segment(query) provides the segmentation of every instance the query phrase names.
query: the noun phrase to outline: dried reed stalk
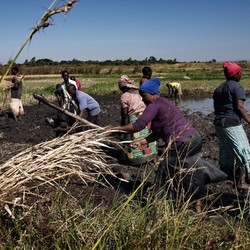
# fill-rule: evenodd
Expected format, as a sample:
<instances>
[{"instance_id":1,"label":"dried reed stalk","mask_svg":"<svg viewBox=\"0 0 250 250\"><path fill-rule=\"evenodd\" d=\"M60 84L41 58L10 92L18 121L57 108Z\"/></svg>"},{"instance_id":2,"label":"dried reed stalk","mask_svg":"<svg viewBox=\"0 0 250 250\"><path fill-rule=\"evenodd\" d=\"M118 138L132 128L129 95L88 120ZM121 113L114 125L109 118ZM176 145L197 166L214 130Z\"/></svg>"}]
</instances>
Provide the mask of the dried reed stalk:
<instances>
[{"instance_id":1,"label":"dried reed stalk","mask_svg":"<svg viewBox=\"0 0 250 250\"><path fill-rule=\"evenodd\" d=\"M100 178L106 175L115 175L112 171L112 166L108 160L112 157L108 157L104 152L103 147L108 148L108 143L111 142L107 132L100 133L100 130L93 129L86 131L53 139L53 140L41 143L25 150L21 152L0 166L0 202L2 207L7 204L14 204L20 206L25 206L25 202L22 198L24 193L26 194L32 194L33 189L43 185L51 185L59 188L60 186L58 181L68 176L77 176L83 183L87 185L94 182L99 182Z\"/></svg>"},{"instance_id":2,"label":"dried reed stalk","mask_svg":"<svg viewBox=\"0 0 250 250\"><path fill-rule=\"evenodd\" d=\"M53 24L50 20L51 20L53 15L61 13L66 13L73 8L74 4L80 1L81 0L65 1L64 0L64 4L62 6L55 8L53 8L53 7L57 1L58 0L54 0L42 16L38 21L35 26L30 33L16 54L13 59L11 59L9 64L5 72L2 76L0 80L0 86L2 82L7 75L13 65L16 61L22 51L28 42L31 41L34 35L35 34L42 29L46 28Z\"/></svg>"}]
</instances>

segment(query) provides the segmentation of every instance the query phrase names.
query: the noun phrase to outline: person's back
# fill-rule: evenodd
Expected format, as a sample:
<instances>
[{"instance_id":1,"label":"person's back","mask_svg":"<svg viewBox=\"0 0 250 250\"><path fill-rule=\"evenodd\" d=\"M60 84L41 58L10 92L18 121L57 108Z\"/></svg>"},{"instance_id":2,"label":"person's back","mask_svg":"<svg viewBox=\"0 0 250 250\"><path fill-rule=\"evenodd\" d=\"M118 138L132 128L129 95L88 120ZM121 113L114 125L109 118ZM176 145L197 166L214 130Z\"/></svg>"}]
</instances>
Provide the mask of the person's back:
<instances>
[{"instance_id":1,"label":"person's back","mask_svg":"<svg viewBox=\"0 0 250 250\"><path fill-rule=\"evenodd\" d=\"M131 79L126 75L122 75L119 80L118 82L118 86L122 93L120 100L121 110L121 125L127 124L130 123L130 119L132 115L136 115L137 118L144 110L145 109L145 105L139 93L138 87L133 84L133 80Z\"/></svg>"},{"instance_id":2,"label":"person's back","mask_svg":"<svg viewBox=\"0 0 250 250\"><path fill-rule=\"evenodd\" d=\"M142 71L143 76L142 77L140 81L140 86L146 81L150 79L151 79L152 75L152 70L151 68L146 66L146 67L143 68Z\"/></svg>"},{"instance_id":3,"label":"person's back","mask_svg":"<svg viewBox=\"0 0 250 250\"><path fill-rule=\"evenodd\" d=\"M170 82L169 85L174 89L178 89L180 87L180 83L176 82Z\"/></svg>"},{"instance_id":4,"label":"person's back","mask_svg":"<svg viewBox=\"0 0 250 250\"><path fill-rule=\"evenodd\" d=\"M99 103L91 96L84 92L77 90L76 93L76 98L78 102L79 108L80 110L85 109L87 109L90 115L93 116L98 115L100 112L101 111Z\"/></svg>"},{"instance_id":5,"label":"person's back","mask_svg":"<svg viewBox=\"0 0 250 250\"><path fill-rule=\"evenodd\" d=\"M77 88L79 91L83 91L81 84L81 83L77 78L76 80L75 76L71 76L70 79L70 80L75 81Z\"/></svg>"},{"instance_id":6,"label":"person's back","mask_svg":"<svg viewBox=\"0 0 250 250\"><path fill-rule=\"evenodd\" d=\"M215 89L213 96L214 103L215 119L215 120L219 120L224 117L233 118L239 121L241 121L240 120L242 116L238 109L236 105L236 100L241 100L245 101L246 99L245 93L243 87L239 84L241 83L231 80L225 82Z\"/></svg>"},{"instance_id":7,"label":"person's back","mask_svg":"<svg viewBox=\"0 0 250 250\"><path fill-rule=\"evenodd\" d=\"M135 115L133 114L138 114L143 112L146 106L145 106L144 102L143 102L138 90L128 90L128 91L123 93L120 98L121 108L127 108L128 114L130 116Z\"/></svg>"},{"instance_id":8,"label":"person's back","mask_svg":"<svg viewBox=\"0 0 250 250\"><path fill-rule=\"evenodd\" d=\"M172 103L163 97L160 97L152 103L147 106L144 112L138 119L135 123L134 126L135 131L139 130L143 127L151 120L151 127L154 132L158 134L162 140L167 144L171 138L176 138L175 142L176 141L181 141L187 136L191 134L196 131L188 121L184 117L181 111Z\"/></svg>"},{"instance_id":9,"label":"person's back","mask_svg":"<svg viewBox=\"0 0 250 250\"><path fill-rule=\"evenodd\" d=\"M13 67L12 74L13 74L12 81L13 87L11 87L11 98L16 98L21 99L22 94L23 80L23 76L18 74L18 69L15 69L15 67Z\"/></svg>"}]
</instances>

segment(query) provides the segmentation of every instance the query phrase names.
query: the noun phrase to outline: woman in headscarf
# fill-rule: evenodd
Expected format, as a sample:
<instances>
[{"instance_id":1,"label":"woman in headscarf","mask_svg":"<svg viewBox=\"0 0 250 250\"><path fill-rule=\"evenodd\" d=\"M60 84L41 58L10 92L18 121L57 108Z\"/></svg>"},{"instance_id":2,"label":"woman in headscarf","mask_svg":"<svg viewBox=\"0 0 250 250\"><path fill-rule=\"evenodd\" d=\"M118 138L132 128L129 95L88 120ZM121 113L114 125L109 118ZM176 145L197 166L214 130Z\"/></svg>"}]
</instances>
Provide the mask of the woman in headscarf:
<instances>
[{"instance_id":1,"label":"woman in headscarf","mask_svg":"<svg viewBox=\"0 0 250 250\"><path fill-rule=\"evenodd\" d=\"M134 85L132 80L126 75L122 75L118 82L118 86L122 93L120 100L121 110L121 126L135 122L140 115L142 114L146 107L145 103L143 102L142 98L139 93L138 87ZM128 146L124 148L131 163L136 164L140 164L148 161L154 158L157 152L156 146L156 142L152 142L148 144L145 144L143 149L134 149ZM144 137L150 133L150 124L146 124L143 129L139 132L125 135L126 140L137 140Z\"/></svg>"},{"instance_id":2,"label":"woman in headscarf","mask_svg":"<svg viewBox=\"0 0 250 250\"><path fill-rule=\"evenodd\" d=\"M119 89L121 90L122 94L120 99L121 109L121 126L125 125L129 123L130 123L130 117L133 116L137 116L143 112L145 110L146 106L142 100L142 98L139 93L138 87L134 85L133 84L133 80L132 80L126 75L122 75L119 80L118 83Z\"/></svg>"},{"instance_id":3,"label":"woman in headscarf","mask_svg":"<svg viewBox=\"0 0 250 250\"><path fill-rule=\"evenodd\" d=\"M202 140L200 134L196 130L184 117L181 111L172 103L159 95L160 78L154 78L147 81L142 84L139 90L144 102L147 106L143 113L134 123L125 125L125 126L116 127L113 129L126 131L131 132L137 132L143 129L147 124L151 122L151 128L153 132L146 138L135 142L134 145L139 146L158 139L161 138L167 146L171 142L173 142L171 148L171 154L177 155L184 153L182 149L186 148L185 152L189 154L187 155L192 155L201 151L202 145ZM187 144L189 149L187 151Z\"/></svg>"},{"instance_id":4,"label":"woman in headscarf","mask_svg":"<svg viewBox=\"0 0 250 250\"><path fill-rule=\"evenodd\" d=\"M131 132L141 131L149 122L151 125L152 133L145 138L133 142L131 146L139 148L146 144L159 139L163 140L169 149L161 167L158 170L160 180L165 185L166 179L174 178L174 189L175 195L182 190L179 189L181 181L186 192L186 199L192 198L198 201L196 205L197 211L201 211L201 202L198 200L206 195L205 186L206 183L219 181L225 179L226 175L214 166L200 158L199 154L202 148L202 138L195 128L185 119L181 111L172 103L166 99L160 96L159 92L160 82L160 78L154 78L145 82L140 86L139 90L145 104L146 104L146 108L141 116L133 123L121 126L110 128L112 130L117 130ZM187 170L195 166L195 171L178 171L185 169ZM180 174L176 177L176 173ZM182 176L184 172L186 176Z\"/></svg>"},{"instance_id":5,"label":"woman in headscarf","mask_svg":"<svg viewBox=\"0 0 250 250\"><path fill-rule=\"evenodd\" d=\"M236 180L236 187L241 190L250 191L250 186L245 182L250 180L250 149L249 142L241 122L242 118L250 125L250 119L244 106L244 102L246 98L244 89L240 83L241 75L241 67L235 63L231 62L225 62L223 66L226 82L222 83L219 87L215 89L213 96L214 102L215 119L214 121L215 129L219 139L220 168L234 181Z\"/></svg>"}]
</instances>

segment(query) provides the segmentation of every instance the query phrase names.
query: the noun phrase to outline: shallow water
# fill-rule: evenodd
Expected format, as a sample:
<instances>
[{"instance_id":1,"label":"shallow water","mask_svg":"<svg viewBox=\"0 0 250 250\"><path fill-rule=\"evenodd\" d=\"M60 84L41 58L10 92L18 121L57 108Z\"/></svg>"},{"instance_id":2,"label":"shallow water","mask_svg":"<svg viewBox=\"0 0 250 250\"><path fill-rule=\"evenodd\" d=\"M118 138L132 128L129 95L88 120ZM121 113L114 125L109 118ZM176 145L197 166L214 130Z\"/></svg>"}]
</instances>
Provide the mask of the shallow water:
<instances>
[{"instance_id":1,"label":"shallow water","mask_svg":"<svg viewBox=\"0 0 250 250\"><path fill-rule=\"evenodd\" d=\"M213 112L213 99L211 98L204 98L206 99L194 100L183 100L181 104L177 104L178 107L182 110L187 110L191 112L189 113L196 112L201 112L206 115L207 115ZM248 113L250 113L250 98L247 98L247 99L244 103L246 110L247 108Z\"/></svg>"}]
</instances>

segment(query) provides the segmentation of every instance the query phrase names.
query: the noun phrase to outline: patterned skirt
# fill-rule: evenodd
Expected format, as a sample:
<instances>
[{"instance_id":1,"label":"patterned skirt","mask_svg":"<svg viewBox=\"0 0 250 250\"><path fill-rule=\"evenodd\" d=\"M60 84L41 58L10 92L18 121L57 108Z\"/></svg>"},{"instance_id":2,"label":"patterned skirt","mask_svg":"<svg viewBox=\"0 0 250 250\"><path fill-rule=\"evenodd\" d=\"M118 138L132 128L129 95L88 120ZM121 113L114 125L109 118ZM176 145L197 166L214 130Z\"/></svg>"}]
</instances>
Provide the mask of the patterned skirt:
<instances>
[{"instance_id":1,"label":"patterned skirt","mask_svg":"<svg viewBox=\"0 0 250 250\"><path fill-rule=\"evenodd\" d=\"M226 127L215 126L216 132L218 136L219 140L219 144L220 164L221 169L229 175L232 175L235 167L244 167L249 175L250 173L250 147L248 139L242 125Z\"/></svg>"},{"instance_id":2,"label":"patterned skirt","mask_svg":"<svg viewBox=\"0 0 250 250\"><path fill-rule=\"evenodd\" d=\"M125 146L124 149L127 159L132 165L137 165L145 163L151 161L157 154L157 147L156 142L152 142L141 146L137 148L133 148L129 146ZM142 139L146 137L151 133L150 124L148 124L144 129L138 132L136 132L132 134L128 134L126 135L126 139L131 141L138 140ZM135 115L131 115L129 119L129 123L134 123L136 120L140 115L141 114L133 114Z\"/></svg>"}]
</instances>

